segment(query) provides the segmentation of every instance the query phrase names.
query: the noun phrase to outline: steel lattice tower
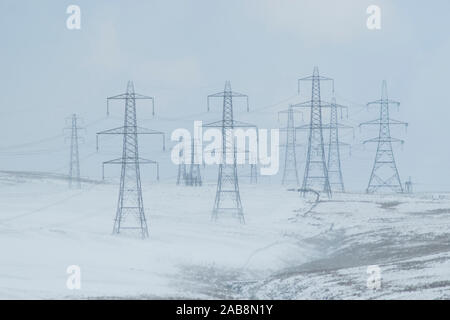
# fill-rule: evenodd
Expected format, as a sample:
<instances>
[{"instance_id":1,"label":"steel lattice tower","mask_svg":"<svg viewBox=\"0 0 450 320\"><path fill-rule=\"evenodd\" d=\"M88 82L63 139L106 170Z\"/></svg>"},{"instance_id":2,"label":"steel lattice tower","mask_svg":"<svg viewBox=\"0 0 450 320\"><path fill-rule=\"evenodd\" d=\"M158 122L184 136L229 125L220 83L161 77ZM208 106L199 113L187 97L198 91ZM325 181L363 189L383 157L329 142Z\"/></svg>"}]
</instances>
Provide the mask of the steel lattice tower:
<instances>
[{"instance_id":1,"label":"steel lattice tower","mask_svg":"<svg viewBox=\"0 0 450 320\"><path fill-rule=\"evenodd\" d=\"M320 84L321 81L328 80L333 81L332 79L319 76L319 72L318 67L314 67L313 75L309 77L303 78L298 80L300 89L300 81L312 81L312 100L292 107L303 107L308 106L310 109L310 125L300 127L303 128L307 128L309 132L307 157L303 182L302 186L302 190L312 189L313 190L326 193L330 198L331 192L326 161L323 134L323 129L327 127L322 124L322 109L324 106L321 99Z\"/></svg>"},{"instance_id":2,"label":"steel lattice tower","mask_svg":"<svg viewBox=\"0 0 450 320\"><path fill-rule=\"evenodd\" d=\"M299 179L297 166L296 145L296 139L297 132L294 119L294 114L298 111L294 109L292 105L286 110L278 113L287 113L287 126L279 129L286 132L285 155L284 167L282 181L282 185L292 185L299 186Z\"/></svg>"},{"instance_id":3,"label":"steel lattice tower","mask_svg":"<svg viewBox=\"0 0 450 320\"><path fill-rule=\"evenodd\" d=\"M164 142L164 133L148 129L142 128L137 126L136 108L136 99L149 99L153 101L153 98L141 95L135 93L133 82L129 81L127 87L127 92L123 94L107 98L107 102L112 99L125 100L125 110L124 123L123 127L116 128L97 133L97 136L107 134L118 134L123 135L123 146L122 157L120 158L105 162L102 164L121 164L121 170L120 187L116 215L113 230L113 234L118 234L125 230L138 230L143 238L148 237L148 229L144 209L142 194L140 171L140 164L157 164L156 161L144 159L139 157L138 139L138 134L162 134Z\"/></svg>"},{"instance_id":4,"label":"steel lattice tower","mask_svg":"<svg viewBox=\"0 0 450 320\"><path fill-rule=\"evenodd\" d=\"M338 122L338 108L347 108L336 104L336 100L333 96L330 109L330 127L328 153L328 158L327 165L329 181L332 192L345 192L342 170L341 165L340 146L345 145L349 145L339 141L339 129L352 129L352 127L343 125Z\"/></svg>"},{"instance_id":5,"label":"steel lattice tower","mask_svg":"<svg viewBox=\"0 0 450 320\"><path fill-rule=\"evenodd\" d=\"M231 212L234 216L238 217L241 223L245 223L243 208L240 196L237 171L236 150L234 142L234 129L240 127L256 127L253 125L234 120L233 115L233 97L245 97L247 101L247 111L248 109L248 96L243 94L232 91L230 81L226 81L224 91L208 96L208 110L210 109L209 104L210 98L220 97L223 98L223 103L222 120L204 125L204 127L213 127L220 128L222 133L222 160L219 165L217 188L215 200L212 215L212 220L217 220L219 213L224 212Z\"/></svg>"},{"instance_id":6,"label":"steel lattice tower","mask_svg":"<svg viewBox=\"0 0 450 320\"><path fill-rule=\"evenodd\" d=\"M180 159L182 159L182 161L178 166L177 182L176 183L178 186L183 181L186 186L187 184L187 176L186 165L184 161L184 154L183 150L180 150L179 155ZM181 138L180 136L179 142L182 142L183 140L182 136Z\"/></svg>"},{"instance_id":7,"label":"steel lattice tower","mask_svg":"<svg viewBox=\"0 0 450 320\"><path fill-rule=\"evenodd\" d=\"M178 166L177 182L176 183L178 186L182 182L187 185L187 179L186 168L186 164L184 163L180 163Z\"/></svg>"},{"instance_id":8,"label":"steel lattice tower","mask_svg":"<svg viewBox=\"0 0 450 320\"><path fill-rule=\"evenodd\" d=\"M191 186L200 186L202 185L202 181L200 169L200 166L197 160L195 149L195 143L194 139L192 139L191 144L191 159L189 172L187 180L187 184Z\"/></svg>"},{"instance_id":9,"label":"steel lattice tower","mask_svg":"<svg viewBox=\"0 0 450 320\"><path fill-rule=\"evenodd\" d=\"M399 142L403 143L405 141L390 137L390 125L402 125L406 127L407 123L392 119L389 114L389 105L399 105L401 103L388 99L387 86L386 80L382 82L382 95L380 100L368 103L368 105L380 105L380 118L360 124L360 126L365 125L375 125L379 126L379 136L376 138L364 141L364 143L372 142L376 142L378 146L372 171L366 191L368 193L374 193L380 191L392 191L402 193L403 189L396 164L392 147L392 142Z\"/></svg>"},{"instance_id":10,"label":"steel lattice tower","mask_svg":"<svg viewBox=\"0 0 450 320\"><path fill-rule=\"evenodd\" d=\"M405 183L405 193L412 194L413 192L413 184L411 180L411 177L409 177L407 181Z\"/></svg>"},{"instance_id":11,"label":"steel lattice tower","mask_svg":"<svg viewBox=\"0 0 450 320\"><path fill-rule=\"evenodd\" d=\"M75 186L77 189L81 188L80 174L79 151L78 144L79 140L78 133L78 129L80 129L77 124L77 117L74 113L71 118L71 138L70 157L69 180L69 187L71 188Z\"/></svg>"}]
</instances>

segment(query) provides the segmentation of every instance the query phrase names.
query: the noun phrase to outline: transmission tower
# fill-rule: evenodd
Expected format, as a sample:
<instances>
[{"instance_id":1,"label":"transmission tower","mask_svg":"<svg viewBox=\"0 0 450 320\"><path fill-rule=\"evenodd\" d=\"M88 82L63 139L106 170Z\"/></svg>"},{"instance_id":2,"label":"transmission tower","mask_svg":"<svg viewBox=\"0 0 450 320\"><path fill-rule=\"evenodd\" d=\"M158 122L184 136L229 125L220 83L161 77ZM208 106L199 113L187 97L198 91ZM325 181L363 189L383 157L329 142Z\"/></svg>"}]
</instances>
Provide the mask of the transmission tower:
<instances>
[{"instance_id":1,"label":"transmission tower","mask_svg":"<svg viewBox=\"0 0 450 320\"><path fill-rule=\"evenodd\" d=\"M153 98L134 93L134 84L129 80L126 93L112 97L107 98L107 101L112 100L125 100L125 107L124 126L108 130L97 133L97 143L99 135L123 135L123 146L122 157L120 158L105 162L103 164L121 164L121 174L119 196L115 220L113 230L113 234L118 234L125 230L139 230L142 237L148 237L148 231L143 202L140 173L140 164L154 164L159 165L156 161L140 158L138 148L138 134L159 134L163 136L163 142L165 141L163 132L142 128L137 126L136 108L136 99L148 99L153 101ZM108 114L109 112L109 103L108 105Z\"/></svg>"},{"instance_id":2,"label":"transmission tower","mask_svg":"<svg viewBox=\"0 0 450 320\"><path fill-rule=\"evenodd\" d=\"M413 184L411 180L411 177L409 177L409 178L405 183L405 193L410 194L414 193L413 192Z\"/></svg>"},{"instance_id":3,"label":"transmission tower","mask_svg":"<svg viewBox=\"0 0 450 320\"><path fill-rule=\"evenodd\" d=\"M285 154L284 171L283 169L282 185L290 185L299 186L299 179L297 165L296 146L297 144L296 139L297 141L296 132L297 134L294 118L294 113L300 113L303 117L303 114L297 110L294 110L292 105L286 110L280 111L278 115L283 113L287 114L287 123L286 127L279 129L286 132Z\"/></svg>"},{"instance_id":4,"label":"transmission tower","mask_svg":"<svg viewBox=\"0 0 450 320\"><path fill-rule=\"evenodd\" d=\"M69 187L74 188L81 189L80 171L79 154L79 150L78 146L80 137L78 135L78 130L80 129L77 124L77 115L73 114L71 118L71 129L70 127L71 132L70 141L71 139L70 154L69 179Z\"/></svg>"},{"instance_id":5,"label":"transmission tower","mask_svg":"<svg viewBox=\"0 0 450 320\"><path fill-rule=\"evenodd\" d=\"M300 93L300 81L312 81L312 100L292 106L294 107L306 107L310 108L310 124L305 126L297 127L300 129L305 129L309 130L308 147L304 177L302 186L302 190L306 190L309 189L325 193L331 198L331 190L326 161L323 134L323 129L329 127L322 124L322 108L327 107L331 107L331 104L324 104L321 99L320 82L323 81L333 81L333 93L334 91L334 79L323 77L319 75L318 67L314 67L313 75L308 77L304 78L298 80L298 87Z\"/></svg>"},{"instance_id":6,"label":"transmission tower","mask_svg":"<svg viewBox=\"0 0 450 320\"><path fill-rule=\"evenodd\" d=\"M403 187L398 172L392 148L392 143L397 142L404 143L404 141L391 137L390 130L390 125L401 125L407 127L407 123L392 119L389 115L389 105L399 105L401 103L388 99L387 86L386 80L382 82L382 92L381 99L373 102L368 103L368 106L373 105L380 105L380 118L360 124L360 126L367 125L374 125L379 126L379 136L376 138L364 141L363 143L376 142L378 146L372 171L366 191L368 193L373 193L381 191L392 191L400 193L403 193Z\"/></svg>"},{"instance_id":7,"label":"transmission tower","mask_svg":"<svg viewBox=\"0 0 450 320\"><path fill-rule=\"evenodd\" d=\"M223 105L222 120L204 125L204 127L212 128L210 127L220 128L222 133L222 151L221 149L222 160L219 165L217 188L215 200L212 215L212 220L217 220L219 213L226 212L230 212L239 219L241 223L245 223L243 208L240 196L237 171L236 150L234 142L234 129L237 128L251 127L256 128L254 125L234 120L233 115L233 98L240 97L246 98L247 102L247 112L249 109L248 96L243 94L232 91L230 81L226 81L224 91L215 94L209 95L207 100L208 104L208 112L210 108L209 103L211 98L223 98Z\"/></svg>"},{"instance_id":8,"label":"transmission tower","mask_svg":"<svg viewBox=\"0 0 450 320\"><path fill-rule=\"evenodd\" d=\"M338 108L341 108L341 119L342 117L342 108L347 108L336 104L336 100L333 96L330 109L330 124L329 128L330 130L328 152L328 158L327 165L329 181L332 192L345 192L341 163L340 147L344 145L349 146L348 144L340 142L339 137L339 129L353 129L352 127L344 125L339 123L338 118Z\"/></svg>"},{"instance_id":9,"label":"transmission tower","mask_svg":"<svg viewBox=\"0 0 450 320\"><path fill-rule=\"evenodd\" d=\"M175 183L179 186L182 181L186 186L187 184L187 177L186 164L184 161L184 152L182 148L179 152L179 158L181 159L181 163L178 166L177 182ZM183 137L180 137L179 142L181 142L183 141Z\"/></svg>"},{"instance_id":10,"label":"transmission tower","mask_svg":"<svg viewBox=\"0 0 450 320\"><path fill-rule=\"evenodd\" d=\"M192 139L191 144L191 157L190 168L189 173L187 179L187 184L190 186L200 186L202 185L202 181L200 169L200 166L197 160L195 149L195 143L194 139Z\"/></svg>"}]
</instances>

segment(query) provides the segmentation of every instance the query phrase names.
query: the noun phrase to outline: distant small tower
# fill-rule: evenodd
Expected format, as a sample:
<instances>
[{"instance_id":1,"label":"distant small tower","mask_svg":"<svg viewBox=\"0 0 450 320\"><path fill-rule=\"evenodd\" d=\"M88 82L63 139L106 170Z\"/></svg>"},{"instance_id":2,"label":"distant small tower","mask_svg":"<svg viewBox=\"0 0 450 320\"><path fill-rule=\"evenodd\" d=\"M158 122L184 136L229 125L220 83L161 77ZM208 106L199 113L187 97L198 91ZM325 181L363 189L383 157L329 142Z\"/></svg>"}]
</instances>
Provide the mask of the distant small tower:
<instances>
[{"instance_id":1,"label":"distant small tower","mask_svg":"<svg viewBox=\"0 0 450 320\"><path fill-rule=\"evenodd\" d=\"M195 144L196 142L192 138L191 145L191 157L190 168L189 173L187 179L187 184L191 186L201 186L202 184L201 172L200 171L200 166L197 160Z\"/></svg>"},{"instance_id":2,"label":"distant small tower","mask_svg":"<svg viewBox=\"0 0 450 320\"><path fill-rule=\"evenodd\" d=\"M299 111L294 109L292 105L287 110L279 112L279 116L282 112L287 114L287 126L279 129L282 131L286 132L285 155L283 172L282 181L282 185L299 186L299 178L297 166L296 143L296 133L297 135L296 127L294 121L294 114Z\"/></svg>"},{"instance_id":3,"label":"distant small tower","mask_svg":"<svg viewBox=\"0 0 450 320\"><path fill-rule=\"evenodd\" d=\"M411 177L409 177L409 178L405 183L405 193L410 194L414 193L413 192L413 185L411 179Z\"/></svg>"},{"instance_id":4,"label":"distant small tower","mask_svg":"<svg viewBox=\"0 0 450 320\"><path fill-rule=\"evenodd\" d=\"M180 164L178 165L178 169L177 180L176 184L179 185L182 183L186 185L187 185L187 177L186 164L184 160L184 152L182 148L179 152L179 157L181 160ZM183 140L183 138L181 136L179 140L181 143Z\"/></svg>"},{"instance_id":5,"label":"distant small tower","mask_svg":"<svg viewBox=\"0 0 450 320\"><path fill-rule=\"evenodd\" d=\"M79 152L78 144L79 140L78 131L80 129L77 124L77 115L73 114L71 118L71 138L70 157L69 180L69 187L74 188L81 189L80 173Z\"/></svg>"}]
</instances>

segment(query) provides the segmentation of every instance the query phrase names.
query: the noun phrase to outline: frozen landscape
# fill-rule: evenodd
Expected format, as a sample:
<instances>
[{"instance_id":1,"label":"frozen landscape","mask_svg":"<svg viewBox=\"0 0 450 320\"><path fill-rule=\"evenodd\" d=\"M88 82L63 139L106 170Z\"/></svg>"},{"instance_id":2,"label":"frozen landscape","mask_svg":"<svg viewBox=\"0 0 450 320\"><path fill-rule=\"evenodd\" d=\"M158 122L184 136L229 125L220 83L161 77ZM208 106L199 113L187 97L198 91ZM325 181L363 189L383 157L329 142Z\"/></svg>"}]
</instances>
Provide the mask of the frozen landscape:
<instances>
[{"instance_id":1,"label":"frozen landscape","mask_svg":"<svg viewBox=\"0 0 450 320\"><path fill-rule=\"evenodd\" d=\"M143 180L143 195L150 237L142 240L136 235L111 235L118 190L117 182L85 181L81 190L69 190L65 177L42 173L0 172L0 299L79 299L96 298L171 299L185 298L204 299L450 299L450 194L429 193L392 196L357 194L335 194L332 200L322 199L312 211L306 214L312 204L275 182L253 185L241 182L241 193L246 221L245 225L240 225L236 219L221 217L217 223L209 221L216 188L215 184L207 184L201 187L174 186L174 182L149 183ZM66 285L67 277L66 268L77 264L81 269L81 290L69 290ZM367 266L378 265L381 271L381 287L376 290L367 287Z\"/></svg>"}]
</instances>

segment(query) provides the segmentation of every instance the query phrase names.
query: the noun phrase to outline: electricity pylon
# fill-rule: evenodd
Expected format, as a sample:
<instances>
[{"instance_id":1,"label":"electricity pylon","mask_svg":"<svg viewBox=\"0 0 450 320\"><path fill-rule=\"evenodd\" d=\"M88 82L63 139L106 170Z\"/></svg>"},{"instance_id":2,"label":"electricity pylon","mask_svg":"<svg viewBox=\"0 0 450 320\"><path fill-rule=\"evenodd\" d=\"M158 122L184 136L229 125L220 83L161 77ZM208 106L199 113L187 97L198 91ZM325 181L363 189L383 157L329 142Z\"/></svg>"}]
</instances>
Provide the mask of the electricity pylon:
<instances>
[{"instance_id":1,"label":"electricity pylon","mask_svg":"<svg viewBox=\"0 0 450 320\"><path fill-rule=\"evenodd\" d=\"M278 113L279 116L282 112L283 113L287 114L287 123L286 127L280 128L280 131L285 131L286 133L285 153L284 166L282 181L282 185L297 186L299 185L299 179L297 165L296 144L297 146L297 133L294 118L294 114L299 113L303 116L303 114L297 110L295 110L291 104L288 109Z\"/></svg>"},{"instance_id":2,"label":"electricity pylon","mask_svg":"<svg viewBox=\"0 0 450 320\"><path fill-rule=\"evenodd\" d=\"M97 143L99 135L107 135L116 134L123 135L123 146L122 157L120 158L105 162L103 164L121 164L121 174L119 196L115 220L113 230L113 234L118 234L124 230L139 230L142 238L148 237L148 229L144 209L142 194L140 171L140 164L158 164L156 161L145 159L139 157L138 138L138 134L161 134L164 142L164 133L158 131L142 128L137 126L136 108L136 96L140 99L149 99L153 101L153 98L140 95L135 93L133 82L129 81L127 85L127 91L123 94L108 98L107 101L111 99L125 100L125 107L124 126L108 130L97 133ZM129 218L134 218L131 222Z\"/></svg>"},{"instance_id":3,"label":"electricity pylon","mask_svg":"<svg viewBox=\"0 0 450 320\"><path fill-rule=\"evenodd\" d=\"M233 115L233 98L240 97L246 98L247 102L247 112L249 109L248 100L248 96L243 94L232 91L230 81L226 81L224 91L207 96L208 112L210 108L209 103L211 98L223 98L222 120L204 125L204 127L210 128L212 127L221 129L222 137L221 161L219 165L217 188L215 200L212 215L212 220L217 220L219 213L224 212L230 212L239 219L241 223L245 223L243 208L240 196L237 171L236 151L236 147L234 143L234 129L237 128L251 127L256 128L254 125L234 120Z\"/></svg>"},{"instance_id":4,"label":"electricity pylon","mask_svg":"<svg viewBox=\"0 0 450 320\"><path fill-rule=\"evenodd\" d=\"M192 139L191 144L191 159L189 173L187 177L187 184L190 186L200 186L202 185L202 181L200 169L200 166L197 160L196 152L196 148L194 139Z\"/></svg>"},{"instance_id":5,"label":"electricity pylon","mask_svg":"<svg viewBox=\"0 0 450 320\"><path fill-rule=\"evenodd\" d=\"M184 149L181 149L179 152L179 157L181 160L181 161L178 166L177 182L175 183L178 185L183 182L186 186L187 184L187 177L186 164L184 160ZM179 142L181 142L183 141L183 137L180 137Z\"/></svg>"},{"instance_id":6,"label":"electricity pylon","mask_svg":"<svg viewBox=\"0 0 450 320\"><path fill-rule=\"evenodd\" d=\"M344 125L339 123L338 118L338 107L341 107L341 119L342 117L342 109L347 107L341 106L336 104L336 100L333 96L330 109L330 124L329 128L330 130L328 150L328 159L327 163L328 175L330 186L332 192L345 192L342 170L341 165L340 146L344 145L349 146L348 144L340 142L339 137L339 129L353 129L352 127Z\"/></svg>"},{"instance_id":7,"label":"electricity pylon","mask_svg":"<svg viewBox=\"0 0 450 320\"><path fill-rule=\"evenodd\" d=\"M331 189L329 180L325 154L323 133L323 129L329 127L322 124L322 108L327 107L331 107L331 104L324 104L321 99L320 82L323 81L332 81L333 85L333 93L334 91L334 79L323 77L319 75L318 67L314 67L313 75L308 77L304 78L298 80L298 90L300 94L300 81L312 81L312 97L310 101L294 105L292 107L306 107L310 108L310 121L309 125L298 127L300 129L306 129L309 131L307 156L305 170L302 187L302 191L309 189L325 193L331 198Z\"/></svg>"},{"instance_id":8,"label":"electricity pylon","mask_svg":"<svg viewBox=\"0 0 450 320\"><path fill-rule=\"evenodd\" d=\"M396 164L392 147L392 143L399 142L404 144L403 140L392 138L390 132L390 125L401 125L407 127L407 123L392 119L389 114L389 105L395 105L400 106L399 102L388 99L387 86L386 80L382 82L382 92L381 99L367 104L369 106L374 104L376 105L380 105L380 118L359 124L360 126L367 125L375 125L379 126L379 137L364 141L363 143L376 142L378 146L372 171L366 191L368 193L374 193L380 191L393 191L399 193L403 193L403 187L401 182Z\"/></svg>"},{"instance_id":9,"label":"electricity pylon","mask_svg":"<svg viewBox=\"0 0 450 320\"><path fill-rule=\"evenodd\" d=\"M405 183L405 193L410 194L414 193L413 192L413 184L411 180L411 177L409 177L409 178Z\"/></svg>"},{"instance_id":10,"label":"electricity pylon","mask_svg":"<svg viewBox=\"0 0 450 320\"><path fill-rule=\"evenodd\" d=\"M69 180L69 188L75 188L80 189L81 187L80 173L79 152L79 141L80 137L78 135L78 130L82 128L79 128L77 122L77 115L73 114L71 118L71 134L70 141L71 139L70 154Z\"/></svg>"}]
</instances>

